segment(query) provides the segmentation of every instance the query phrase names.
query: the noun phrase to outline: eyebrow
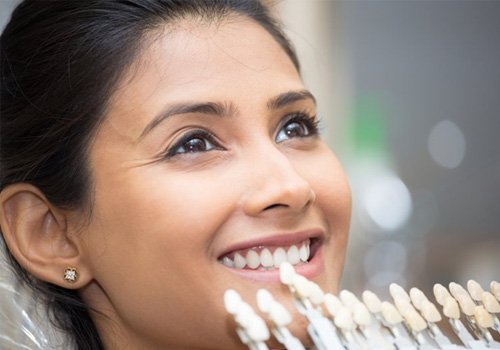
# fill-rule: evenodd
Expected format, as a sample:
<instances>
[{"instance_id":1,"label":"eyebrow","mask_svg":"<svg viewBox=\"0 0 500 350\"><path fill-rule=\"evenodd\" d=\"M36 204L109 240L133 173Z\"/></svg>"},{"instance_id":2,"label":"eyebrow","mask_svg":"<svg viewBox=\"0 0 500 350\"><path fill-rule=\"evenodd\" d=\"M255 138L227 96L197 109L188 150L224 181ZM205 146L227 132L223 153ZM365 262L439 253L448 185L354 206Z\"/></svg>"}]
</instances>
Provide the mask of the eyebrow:
<instances>
[{"instance_id":1,"label":"eyebrow","mask_svg":"<svg viewBox=\"0 0 500 350\"><path fill-rule=\"evenodd\" d=\"M280 109L286 106L295 102L310 99L316 106L316 100L312 93L307 90L302 90L298 91L290 91L280 94L277 96L270 99L267 104L268 109L273 110Z\"/></svg>"},{"instance_id":2,"label":"eyebrow","mask_svg":"<svg viewBox=\"0 0 500 350\"><path fill-rule=\"evenodd\" d=\"M194 113L225 117L230 117L236 115L237 109L232 103L224 102L203 102L199 103L188 102L186 103L179 103L171 105L165 110L161 112L150 121L140 135L139 139L143 139L142 138L165 120L173 116ZM280 109L295 102L306 100L311 100L316 106L316 100L312 94L312 93L306 90L302 90L298 91L289 91L278 95L268 100L267 107L270 110L275 110Z\"/></svg>"}]
</instances>

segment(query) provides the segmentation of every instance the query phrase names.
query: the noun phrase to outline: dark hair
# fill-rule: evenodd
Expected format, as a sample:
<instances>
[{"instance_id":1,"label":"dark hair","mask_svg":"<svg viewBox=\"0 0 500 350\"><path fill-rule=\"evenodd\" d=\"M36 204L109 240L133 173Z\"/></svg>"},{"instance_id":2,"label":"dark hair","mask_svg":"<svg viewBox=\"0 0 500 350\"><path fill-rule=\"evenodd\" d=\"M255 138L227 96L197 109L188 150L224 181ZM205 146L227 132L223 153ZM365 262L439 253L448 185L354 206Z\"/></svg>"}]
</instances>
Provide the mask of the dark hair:
<instances>
[{"instance_id":1,"label":"dark hair","mask_svg":"<svg viewBox=\"0 0 500 350\"><path fill-rule=\"evenodd\" d=\"M1 84L0 107L0 190L11 184L21 182L29 183L40 189L52 204L65 209L87 209L91 207L91 178L86 159L88 145L104 114L109 97L118 81L140 51L147 33L166 23L187 18L199 18L211 21L218 21L235 14L253 19L266 29L281 46L299 71L299 64L293 49L266 7L257 0L118 0L52 1L26 0L16 8L0 39ZM103 344L91 319L89 311L77 292L37 280L28 274L9 254L13 266L23 280L39 294L48 305L52 322L69 335L77 349L103 349Z\"/></svg>"}]
</instances>

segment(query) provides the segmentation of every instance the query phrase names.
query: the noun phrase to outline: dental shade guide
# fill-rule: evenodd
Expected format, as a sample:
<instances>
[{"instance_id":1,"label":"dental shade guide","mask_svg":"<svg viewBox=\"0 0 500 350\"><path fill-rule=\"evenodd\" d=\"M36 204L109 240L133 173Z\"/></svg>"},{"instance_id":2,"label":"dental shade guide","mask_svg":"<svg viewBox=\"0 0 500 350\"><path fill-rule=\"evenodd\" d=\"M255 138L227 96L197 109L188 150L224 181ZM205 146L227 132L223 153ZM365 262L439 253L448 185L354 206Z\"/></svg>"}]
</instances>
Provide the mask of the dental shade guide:
<instances>
[{"instance_id":1,"label":"dental shade guide","mask_svg":"<svg viewBox=\"0 0 500 350\"><path fill-rule=\"evenodd\" d=\"M439 303L442 303L443 309L443 313L448 319L450 325L460 340L467 348L472 349L475 342L474 338L465 327L460 318L460 310L458 304L454 298L449 295L443 299L436 297ZM436 287L434 291L436 295Z\"/></svg>"},{"instance_id":2,"label":"dental shade guide","mask_svg":"<svg viewBox=\"0 0 500 350\"><path fill-rule=\"evenodd\" d=\"M482 295L484 291L480 284L477 281L473 280L469 280L467 283L467 290L472 299L478 304L482 304Z\"/></svg>"},{"instance_id":3,"label":"dental shade guide","mask_svg":"<svg viewBox=\"0 0 500 350\"><path fill-rule=\"evenodd\" d=\"M251 306L243 301L240 296L236 291L230 289L225 292L224 299L225 308L234 318L237 324L237 333L241 341L252 350L269 350L265 342L270 336L269 331L263 319L255 313Z\"/></svg>"},{"instance_id":4,"label":"dental shade guide","mask_svg":"<svg viewBox=\"0 0 500 350\"><path fill-rule=\"evenodd\" d=\"M417 349L414 343L410 339L408 334L403 324L403 318L395 306L389 302L385 301L382 303L382 307L381 311L383 316L384 321L393 337L393 342L398 350L413 350Z\"/></svg>"},{"instance_id":5,"label":"dental shade guide","mask_svg":"<svg viewBox=\"0 0 500 350\"><path fill-rule=\"evenodd\" d=\"M264 289L260 289L257 293L257 303L259 308L263 313L267 314L270 320L273 325L271 331L275 338L289 350L305 350L305 348L298 338L294 337L290 332L286 326L292 322L292 318L289 312L279 303L278 303L268 291Z\"/></svg>"},{"instance_id":6,"label":"dental shade guide","mask_svg":"<svg viewBox=\"0 0 500 350\"><path fill-rule=\"evenodd\" d=\"M489 292L484 290L479 283L473 280L469 280L467 283L467 289L471 297L477 305L482 305L492 318L493 324L491 328L495 329L498 332L500 332L500 321L498 318L497 314L500 313L500 305L493 295Z\"/></svg>"},{"instance_id":7,"label":"dental shade guide","mask_svg":"<svg viewBox=\"0 0 500 350\"><path fill-rule=\"evenodd\" d=\"M427 323L430 336L437 344L441 349L453 349L452 344L448 337L443 334L439 328L436 323L440 322L442 318L439 312L434 304L430 302L423 292L417 288L412 288L409 293L412 303L419 311Z\"/></svg>"},{"instance_id":8,"label":"dental shade guide","mask_svg":"<svg viewBox=\"0 0 500 350\"><path fill-rule=\"evenodd\" d=\"M376 294L366 289L362 294L363 303L372 316L372 322L370 328L370 337L375 339L379 347L383 349L388 349L392 350L396 349L393 343L393 338L389 327L387 323L384 319L382 313L382 301L378 298Z\"/></svg>"},{"instance_id":9,"label":"dental shade guide","mask_svg":"<svg viewBox=\"0 0 500 350\"><path fill-rule=\"evenodd\" d=\"M492 281L490 284L491 293L494 295L498 302L499 301L500 303L500 283L496 281Z\"/></svg>"},{"instance_id":10,"label":"dental shade guide","mask_svg":"<svg viewBox=\"0 0 500 350\"><path fill-rule=\"evenodd\" d=\"M465 346L470 349L477 350L484 350L490 348L498 349L495 347L488 346L486 341L484 339L484 334L481 334L476 322L473 318L474 314L474 304L463 287L453 282L450 285L450 290L452 295L448 294L445 299L445 304L443 307L443 312L449 319L450 323ZM460 311L461 309L469 326L478 339L474 338L460 320Z\"/></svg>"},{"instance_id":11,"label":"dental shade guide","mask_svg":"<svg viewBox=\"0 0 500 350\"><path fill-rule=\"evenodd\" d=\"M347 349L354 350L359 350L363 347L359 343L359 339L357 339L355 332L355 324L351 314L351 312L347 306L342 306L338 312L334 319L334 323L337 328L340 329L343 336L344 341L344 345Z\"/></svg>"},{"instance_id":12,"label":"dental shade guide","mask_svg":"<svg viewBox=\"0 0 500 350\"><path fill-rule=\"evenodd\" d=\"M380 329L378 326L380 325L370 313L370 312L364 303L359 301L351 306L351 310L354 322L357 326L357 331L358 333L364 348L377 350L394 349L391 345L385 341Z\"/></svg>"},{"instance_id":13,"label":"dental shade guide","mask_svg":"<svg viewBox=\"0 0 500 350\"><path fill-rule=\"evenodd\" d=\"M450 292L457 301L470 327L478 338L488 343L494 344L495 343L491 335L488 330L490 323L489 315L485 315L482 307L478 309L471 297L463 287L457 283L451 281L450 286Z\"/></svg>"},{"instance_id":14,"label":"dental shade guide","mask_svg":"<svg viewBox=\"0 0 500 350\"><path fill-rule=\"evenodd\" d=\"M304 277L295 273L293 266L287 262L283 262L280 267L280 278L283 283L288 286L293 298L293 302L299 312L307 318L309 322L307 329L309 334L318 350L339 350L344 349L331 322L326 318L322 314L318 309L314 307L312 302L309 297L314 296L314 292L315 287Z\"/></svg>"},{"instance_id":15,"label":"dental shade guide","mask_svg":"<svg viewBox=\"0 0 500 350\"><path fill-rule=\"evenodd\" d=\"M494 323L494 329L498 332L500 333L500 322L499 318L500 312L500 304L490 292L484 291L482 295L482 303L487 311L489 312L493 319Z\"/></svg>"},{"instance_id":16,"label":"dental shade guide","mask_svg":"<svg viewBox=\"0 0 500 350\"><path fill-rule=\"evenodd\" d=\"M393 297L394 303L403 318L405 327L409 335L419 347L426 349L428 344L426 337L424 336L424 332L427 328L427 324L420 314L416 310L411 303L411 297L402 287L394 283L392 283L389 288L391 296Z\"/></svg>"},{"instance_id":17,"label":"dental shade guide","mask_svg":"<svg viewBox=\"0 0 500 350\"><path fill-rule=\"evenodd\" d=\"M474 311L474 315L477 325L480 331L482 336L487 342L491 346L500 347L500 343L494 340L489 330L494 328L494 323L493 319L483 306L476 306Z\"/></svg>"},{"instance_id":18,"label":"dental shade guide","mask_svg":"<svg viewBox=\"0 0 500 350\"><path fill-rule=\"evenodd\" d=\"M467 289L456 283L450 283L449 290L441 284L436 284L433 289L436 304L430 301L420 289L413 288L407 293L400 285L392 284L389 288L394 304L379 299L373 292L367 291L363 292L361 300L352 292L345 290L341 291L338 297L329 293L325 294L317 284L296 273L292 265L285 262L280 267L280 281L287 286L292 296L293 305L308 320L307 331L314 345L310 350L458 350L466 349L477 350L500 350L500 343L491 335L498 333L500 323L498 319L500 312L500 283L493 281L489 291L483 289L477 282L470 280L467 284ZM305 346L287 328L292 322L291 314L266 290L259 290L257 294L257 304L271 326L271 333L267 328L264 321L232 290L227 290L225 298L226 309L234 316L237 326L237 332L242 342L252 350L268 350L265 341L270 338L270 333L288 350L306 350ZM456 344L442 332L438 324L446 320L462 344ZM440 306L441 312L436 306Z\"/></svg>"}]
</instances>

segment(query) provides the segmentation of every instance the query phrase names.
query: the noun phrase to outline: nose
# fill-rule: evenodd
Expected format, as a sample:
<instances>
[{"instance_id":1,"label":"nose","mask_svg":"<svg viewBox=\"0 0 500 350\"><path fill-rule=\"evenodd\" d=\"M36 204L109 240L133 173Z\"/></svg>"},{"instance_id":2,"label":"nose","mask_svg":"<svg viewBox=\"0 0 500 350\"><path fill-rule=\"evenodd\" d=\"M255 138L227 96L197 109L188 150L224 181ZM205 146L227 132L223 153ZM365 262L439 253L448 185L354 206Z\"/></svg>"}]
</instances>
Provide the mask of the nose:
<instances>
[{"instance_id":1,"label":"nose","mask_svg":"<svg viewBox=\"0 0 500 350\"><path fill-rule=\"evenodd\" d=\"M248 170L252 179L246 195L244 197L243 209L246 215L253 216L258 216L268 212L278 212L292 214L297 214L306 210L315 200L316 196L309 182L296 169L289 158L277 149L275 148L262 153L253 159Z\"/></svg>"}]
</instances>

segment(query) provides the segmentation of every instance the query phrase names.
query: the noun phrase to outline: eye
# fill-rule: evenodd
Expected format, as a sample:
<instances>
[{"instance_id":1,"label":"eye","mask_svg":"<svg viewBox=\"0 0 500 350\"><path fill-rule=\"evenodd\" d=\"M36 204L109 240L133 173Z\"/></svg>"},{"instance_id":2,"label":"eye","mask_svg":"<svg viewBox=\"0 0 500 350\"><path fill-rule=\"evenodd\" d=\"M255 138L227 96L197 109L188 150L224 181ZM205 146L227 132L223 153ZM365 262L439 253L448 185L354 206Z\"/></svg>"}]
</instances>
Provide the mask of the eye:
<instances>
[{"instance_id":1,"label":"eye","mask_svg":"<svg viewBox=\"0 0 500 350\"><path fill-rule=\"evenodd\" d=\"M277 143L285 141L289 139L297 138L301 138L313 136L318 134L318 122L315 117L308 115L304 113L295 113L285 118L285 120L277 134L275 139Z\"/></svg>"},{"instance_id":2,"label":"eye","mask_svg":"<svg viewBox=\"0 0 500 350\"><path fill-rule=\"evenodd\" d=\"M210 133L206 131L202 130L195 130L185 135L168 150L165 157L168 158L178 155L183 154L190 154L207 152L216 149L220 149L219 144L215 141L215 137Z\"/></svg>"}]
</instances>

